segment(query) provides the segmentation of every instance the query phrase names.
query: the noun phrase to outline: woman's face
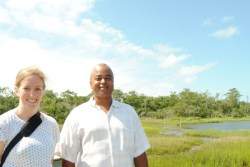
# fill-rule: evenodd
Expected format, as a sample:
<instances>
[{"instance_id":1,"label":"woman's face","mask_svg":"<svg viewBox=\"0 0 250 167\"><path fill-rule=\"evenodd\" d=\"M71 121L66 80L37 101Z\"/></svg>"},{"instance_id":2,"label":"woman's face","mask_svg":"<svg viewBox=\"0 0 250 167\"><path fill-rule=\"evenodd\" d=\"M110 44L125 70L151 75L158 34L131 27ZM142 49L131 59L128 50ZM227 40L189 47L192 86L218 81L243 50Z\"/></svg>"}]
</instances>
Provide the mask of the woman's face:
<instances>
[{"instance_id":1,"label":"woman's face","mask_svg":"<svg viewBox=\"0 0 250 167\"><path fill-rule=\"evenodd\" d=\"M19 96L19 103L26 108L30 108L30 109L34 108L38 108L42 99L43 93L44 91L43 86L43 81L36 75L28 75L22 80L19 87L15 87L15 92L17 96L18 98Z\"/></svg>"}]
</instances>

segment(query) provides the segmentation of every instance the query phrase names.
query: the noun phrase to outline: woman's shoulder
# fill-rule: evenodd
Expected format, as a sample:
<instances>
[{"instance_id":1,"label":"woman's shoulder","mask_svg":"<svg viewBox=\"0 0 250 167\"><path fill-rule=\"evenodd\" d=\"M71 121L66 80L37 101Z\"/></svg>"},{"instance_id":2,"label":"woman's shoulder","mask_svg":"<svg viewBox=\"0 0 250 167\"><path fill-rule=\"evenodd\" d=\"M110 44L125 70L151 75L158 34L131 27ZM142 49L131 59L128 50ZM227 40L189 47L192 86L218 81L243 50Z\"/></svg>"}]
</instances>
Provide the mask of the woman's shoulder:
<instances>
[{"instance_id":1,"label":"woman's shoulder","mask_svg":"<svg viewBox=\"0 0 250 167\"><path fill-rule=\"evenodd\" d=\"M7 140L13 138L15 134L17 134L21 127L22 127L23 123L16 115L15 117L15 110L11 110L4 113L5 114L0 115L0 137L1 139L5 139Z\"/></svg>"},{"instance_id":2,"label":"woman's shoulder","mask_svg":"<svg viewBox=\"0 0 250 167\"><path fill-rule=\"evenodd\" d=\"M55 118L43 112L41 112L42 116L44 119L45 120L51 123L56 123L57 125L57 122Z\"/></svg>"},{"instance_id":3,"label":"woman's shoulder","mask_svg":"<svg viewBox=\"0 0 250 167\"><path fill-rule=\"evenodd\" d=\"M13 109L11 110L10 110L6 112L1 115L0 116L0 123L2 123L9 122L15 118L14 116L15 112L15 110Z\"/></svg>"}]
</instances>

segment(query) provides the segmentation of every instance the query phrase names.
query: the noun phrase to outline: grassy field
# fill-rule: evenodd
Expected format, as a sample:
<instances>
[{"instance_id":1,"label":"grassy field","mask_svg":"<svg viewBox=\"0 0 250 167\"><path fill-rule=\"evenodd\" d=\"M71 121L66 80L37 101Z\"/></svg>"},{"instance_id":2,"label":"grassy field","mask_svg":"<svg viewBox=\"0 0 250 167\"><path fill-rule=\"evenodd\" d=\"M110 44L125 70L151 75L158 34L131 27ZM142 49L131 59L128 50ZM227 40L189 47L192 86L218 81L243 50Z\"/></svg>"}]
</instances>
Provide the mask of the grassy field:
<instances>
[{"instance_id":1,"label":"grassy field","mask_svg":"<svg viewBox=\"0 0 250 167\"><path fill-rule=\"evenodd\" d=\"M243 131L205 131L185 129L185 127L181 126L175 126L179 124L179 119L166 120L148 119L141 119L142 123L151 145L151 148L147 152L150 167L250 167L250 131L245 130ZM180 120L184 123L217 122L221 122L229 119L190 119ZM167 132L174 129L178 131L182 131L183 135L179 136L166 134ZM163 128L165 124L168 128Z\"/></svg>"}]
</instances>

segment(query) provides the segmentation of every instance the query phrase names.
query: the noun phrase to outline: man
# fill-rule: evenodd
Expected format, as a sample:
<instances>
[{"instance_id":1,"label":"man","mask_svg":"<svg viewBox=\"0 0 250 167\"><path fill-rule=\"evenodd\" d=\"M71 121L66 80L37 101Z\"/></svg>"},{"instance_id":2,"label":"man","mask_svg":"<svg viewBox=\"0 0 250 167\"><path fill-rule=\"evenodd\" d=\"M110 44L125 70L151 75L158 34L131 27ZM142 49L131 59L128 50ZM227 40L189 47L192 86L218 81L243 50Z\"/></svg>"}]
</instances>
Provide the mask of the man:
<instances>
[{"instance_id":1,"label":"man","mask_svg":"<svg viewBox=\"0 0 250 167\"><path fill-rule=\"evenodd\" d=\"M114 89L114 76L110 67L106 64L98 64L93 69L90 76L90 83L93 93L93 97L87 102L80 105L71 111L62 128L60 141L58 145L59 154L62 158L62 167L134 167L148 167L147 157L145 151L150 148L150 145L143 129L141 125L140 120L135 110L129 105L115 101L112 97L112 93Z\"/></svg>"}]
</instances>

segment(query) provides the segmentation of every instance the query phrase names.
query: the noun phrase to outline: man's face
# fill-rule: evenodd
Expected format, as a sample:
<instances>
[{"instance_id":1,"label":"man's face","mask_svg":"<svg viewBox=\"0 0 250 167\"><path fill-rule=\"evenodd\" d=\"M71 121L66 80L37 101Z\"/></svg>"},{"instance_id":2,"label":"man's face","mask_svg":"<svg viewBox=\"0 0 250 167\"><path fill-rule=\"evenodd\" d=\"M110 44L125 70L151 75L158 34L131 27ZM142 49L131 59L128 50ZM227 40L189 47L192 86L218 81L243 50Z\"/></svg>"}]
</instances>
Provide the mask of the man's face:
<instances>
[{"instance_id":1,"label":"man's face","mask_svg":"<svg viewBox=\"0 0 250 167\"><path fill-rule=\"evenodd\" d=\"M100 66L96 66L96 68L92 71L90 79L90 84L93 91L95 97L100 98L112 98L112 93L114 88L113 75L112 71L107 66L101 65Z\"/></svg>"}]
</instances>

